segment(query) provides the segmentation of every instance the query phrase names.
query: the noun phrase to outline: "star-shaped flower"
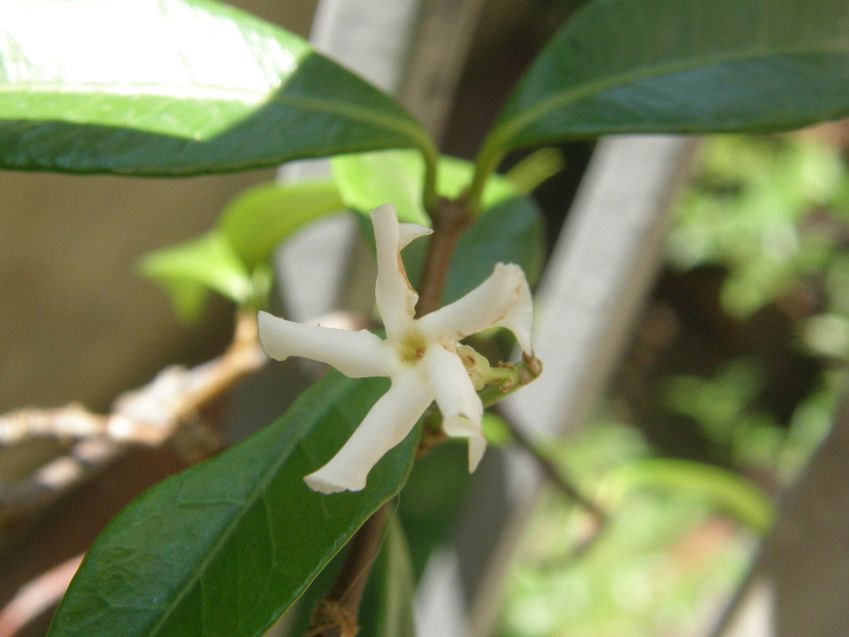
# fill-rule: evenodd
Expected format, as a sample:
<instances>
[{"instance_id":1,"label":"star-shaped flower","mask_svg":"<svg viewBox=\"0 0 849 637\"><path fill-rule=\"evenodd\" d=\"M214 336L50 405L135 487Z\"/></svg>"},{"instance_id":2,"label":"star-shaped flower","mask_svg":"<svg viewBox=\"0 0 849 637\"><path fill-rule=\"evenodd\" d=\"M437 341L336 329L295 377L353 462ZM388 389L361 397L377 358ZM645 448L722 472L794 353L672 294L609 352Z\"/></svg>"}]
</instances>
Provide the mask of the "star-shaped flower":
<instances>
[{"instance_id":1,"label":"star-shaped flower","mask_svg":"<svg viewBox=\"0 0 849 637\"><path fill-rule=\"evenodd\" d=\"M475 469L485 450L485 441L481 426L483 406L458 352L458 340L495 325L510 329L526 354L532 354L531 341L532 306L529 288L523 270L515 264L497 264L492 274L476 288L460 299L418 319L414 317L418 295L409 283L399 251L413 240L431 233L430 229L411 224L399 224L393 206L385 205L370 212L376 243L378 272L375 291L377 304L386 332L385 341L367 330L353 331L296 323L260 311L258 319L260 341L268 355L279 360L298 355L327 363L349 377L385 376L391 378L391 387L375 404L341 450L325 465L304 479L312 489L325 493L364 488L369 471L385 453L403 440L434 399L443 415L443 429L447 436L468 438L468 459L470 472Z\"/></svg>"}]
</instances>

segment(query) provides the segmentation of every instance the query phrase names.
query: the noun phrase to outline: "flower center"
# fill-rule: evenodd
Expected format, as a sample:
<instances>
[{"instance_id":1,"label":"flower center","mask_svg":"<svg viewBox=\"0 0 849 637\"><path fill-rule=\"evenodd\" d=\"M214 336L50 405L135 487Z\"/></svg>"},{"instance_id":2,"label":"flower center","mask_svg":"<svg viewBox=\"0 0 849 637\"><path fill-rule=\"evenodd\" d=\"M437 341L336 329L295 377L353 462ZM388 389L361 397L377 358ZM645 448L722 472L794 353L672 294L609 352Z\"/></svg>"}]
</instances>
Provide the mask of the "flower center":
<instances>
[{"instance_id":1,"label":"flower center","mask_svg":"<svg viewBox=\"0 0 849 637\"><path fill-rule=\"evenodd\" d=\"M427 342L417 330L410 330L401 341L398 348L398 354L402 362L409 364L414 364L421 360L427 349Z\"/></svg>"}]
</instances>

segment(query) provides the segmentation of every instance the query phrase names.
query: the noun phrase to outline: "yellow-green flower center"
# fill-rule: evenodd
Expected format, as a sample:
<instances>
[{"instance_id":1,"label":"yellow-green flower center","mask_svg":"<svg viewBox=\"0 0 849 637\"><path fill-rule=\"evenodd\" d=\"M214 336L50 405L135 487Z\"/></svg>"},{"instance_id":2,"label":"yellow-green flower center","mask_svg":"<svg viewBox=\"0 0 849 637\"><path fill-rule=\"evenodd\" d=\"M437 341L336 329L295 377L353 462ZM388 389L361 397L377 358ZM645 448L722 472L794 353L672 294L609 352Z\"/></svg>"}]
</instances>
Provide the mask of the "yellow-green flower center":
<instances>
[{"instance_id":1,"label":"yellow-green flower center","mask_svg":"<svg viewBox=\"0 0 849 637\"><path fill-rule=\"evenodd\" d=\"M410 330L400 342L398 350L398 355L403 362L411 365L417 363L424 355L427 349L427 342L417 330Z\"/></svg>"}]
</instances>

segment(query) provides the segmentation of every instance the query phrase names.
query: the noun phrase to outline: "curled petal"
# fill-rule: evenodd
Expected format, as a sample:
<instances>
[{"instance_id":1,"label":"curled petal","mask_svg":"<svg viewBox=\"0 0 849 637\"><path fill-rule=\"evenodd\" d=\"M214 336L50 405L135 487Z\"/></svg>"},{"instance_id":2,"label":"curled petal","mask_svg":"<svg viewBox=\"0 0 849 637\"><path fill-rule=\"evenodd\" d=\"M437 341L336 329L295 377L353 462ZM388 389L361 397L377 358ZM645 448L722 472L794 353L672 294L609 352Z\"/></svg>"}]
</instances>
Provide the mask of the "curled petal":
<instances>
[{"instance_id":1,"label":"curled petal","mask_svg":"<svg viewBox=\"0 0 849 637\"><path fill-rule=\"evenodd\" d=\"M532 354L531 332L533 317L532 299L527 281L521 268L514 264L498 263L488 278L473 290L458 300L419 319L418 326L426 338L459 340L469 335L490 327L498 326L508 328L514 335L525 354Z\"/></svg>"},{"instance_id":2,"label":"curled petal","mask_svg":"<svg viewBox=\"0 0 849 637\"><path fill-rule=\"evenodd\" d=\"M354 378L390 375L390 353L387 346L380 338L366 330L352 331L298 323L279 318L261 311L258 316L259 336L262 347L270 357L281 361L291 356L300 356L329 364L347 376Z\"/></svg>"},{"instance_id":3,"label":"curled petal","mask_svg":"<svg viewBox=\"0 0 849 637\"><path fill-rule=\"evenodd\" d=\"M310 489L324 493L332 493L346 490L359 491L365 487L368 473L384 454L402 441L412 429L433 398L431 391L416 370L409 370L394 378L390 390L378 400L352 435L336 455L324 466L304 478Z\"/></svg>"},{"instance_id":4,"label":"curled petal","mask_svg":"<svg viewBox=\"0 0 849 637\"><path fill-rule=\"evenodd\" d=\"M414 240L418 238L432 234L433 230L429 228L415 224L407 223L401 223L399 226L399 250L402 250Z\"/></svg>"},{"instance_id":5,"label":"curled petal","mask_svg":"<svg viewBox=\"0 0 849 637\"><path fill-rule=\"evenodd\" d=\"M429 379L438 406L443 416L443 429L448 436L468 438L468 460L470 473L475 470L484 452L486 444L482 431L483 406L471 380L459 356L434 343L428 349L422 361Z\"/></svg>"},{"instance_id":6,"label":"curled petal","mask_svg":"<svg viewBox=\"0 0 849 637\"><path fill-rule=\"evenodd\" d=\"M400 249L407 243L421 234L412 224L404 224L403 233L394 209L391 205L384 205L370 212L375 235L378 271L375 292L377 305L389 339L402 338L411 327L418 295L410 284L400 256Z\"/></svg>"}]
</instances>

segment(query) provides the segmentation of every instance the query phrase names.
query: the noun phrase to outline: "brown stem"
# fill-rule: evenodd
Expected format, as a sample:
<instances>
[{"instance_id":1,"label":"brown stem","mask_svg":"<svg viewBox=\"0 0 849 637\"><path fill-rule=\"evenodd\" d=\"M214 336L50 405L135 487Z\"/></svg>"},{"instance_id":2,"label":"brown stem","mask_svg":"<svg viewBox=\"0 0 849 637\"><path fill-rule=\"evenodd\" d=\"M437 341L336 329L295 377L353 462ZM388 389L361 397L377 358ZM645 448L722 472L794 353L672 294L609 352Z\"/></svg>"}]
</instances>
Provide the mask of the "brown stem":
<instances>
[{"instance_id":1,"label":"brown stem","mask_svg":"<svg viewBox=\"0 0 849 637\"><path fill-rule=\"evenodd\" d=\"M257 341L256 320L253 311L238 314L233 341L222 356L194 368L171 367L164 370L152 381L143 387L123 394L116 399L109 414L95 414L77 405L48 410L29 409L0 416L0 446L20 443L30 438L49 436L68 443L68 450L36 471L30 479L13 487L0 485L0 528L20 523L117 460L131 446L159 446L169 441L208 404L230 391L240 380L261 368L266 359Z\"/></svg>"},{"instance_id":2,"label":"brown stem","mask_svg":"<svg viewBox=\"0 0 849 637\"><path fill-rule=\"evenodd\" d=\"M350 544L346 558L338 574L332 589L313 609L309 628L305 637L354 637L359 631L358 620L359 608L372 566L380 548L384 530L390 509L390 504L385 502L365 523L355 535Z\"/></svg>"},{"instance_id":3,"label":"brown stem","mask_svg":"<svg viewBox=\"0 0 849 637\"><path fill-rule=\"evenodd\" d=\"M437 209L431 213L434 231L431 237L424 267L416 315L421 316L436 310L439 306L448 270L456 244L462 231L470 225L473 220L472 216L462 201L456 201L441 198Z\"/></svg>"}]
</instances>

